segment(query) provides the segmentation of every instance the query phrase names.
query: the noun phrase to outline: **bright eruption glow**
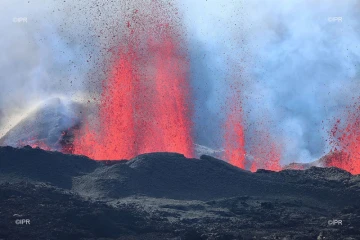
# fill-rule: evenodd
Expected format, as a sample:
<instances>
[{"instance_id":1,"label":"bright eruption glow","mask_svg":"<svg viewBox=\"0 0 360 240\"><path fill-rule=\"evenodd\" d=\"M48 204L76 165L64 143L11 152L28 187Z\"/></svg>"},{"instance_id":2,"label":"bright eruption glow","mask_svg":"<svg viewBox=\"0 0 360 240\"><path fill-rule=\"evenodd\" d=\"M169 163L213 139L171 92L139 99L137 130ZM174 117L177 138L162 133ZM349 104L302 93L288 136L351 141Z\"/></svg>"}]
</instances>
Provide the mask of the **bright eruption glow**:
<instances>
[{"instance_id":1,"label":"bright eruption glow","mask_svg":"<svg viewBox=\"0 0 360 240\"><path fill-rule=\"evenodd\" d=\"M33 137L25 141L18 141L18 146L23 146L21 147L28 146L29 146L33 148L39 148L47 151L51 151L52 150L47 144L40 140L36 137Z\"/></svg>"},{"instance_id":2,"label":"bright eruption glow","mask_svg":"<svg viewBox=\"0 0 360 240\"><path fill-rule=\"evenodd\" d=\"M282 170L280 163L281 154L281 150L280 146L276 142L266 131L259 131L257 134L258 144L255 145L251 152L251 154L254 158L251 165L250 169L253 173L258 169L265 169L274 171L278 171Z\"/></svg>"},{"instance_id":3,"label":"bright eruption glow","mask_svg":"<svg viewBox=\"0 0 360 240\"><path fill-rule=\"evenodd\" d=\"M354 114L352 111L350 111L346 120L344 128L341 126L342 120L337 120L331 132L332 138L332 143L334 146L333 153L329 155L326 161L326 167L337 167L348 171L353 174L360 174L360 153L359 149L360 143L360 118L358 115L359 109L357 106Z\"/></svg>"},{"instance_id":4,"label":"bright eruption glow","mask_svg":"<svg viewBox=\"0 0 360 240\"><path fill-rule=\"evenodd\" d=\"M16 71L6 71L5 87L9 94L3 94L0 103L0 129L5 135L0 138L0 145L38 147L45 150L84 155L97 160L128 159L143 153L163 151L182 153L188 157L194 157L194 145L210 149L199 153L223 153L223 159L235 166L253 171L264 169L278 171L284 168L305 169L309 166L339 167L355 174L360 174L360 108L355 104L346 118L339 117L338 112L358 95L357 85L359 50L357 33L351 25L328 23L325 9L314 6L305 17L292 14L301 9L311 9L305 4L283 4L273 12L266 9L273 3L267 2L264 9L259 9L257 4L224 5L224 14L216 14L223 8L215 2L212 9L189 2L196 11L188 9L183 13L165 1L140 1L115 2L111 10L102 12L106 17L93 18L102 9L97 5L82 11L86 20L67 32L59 29L45 29L40 39L51 39L48 43L34 39L34 43L27 46L31 51L23 55L8 53L13 59L14 66L26 56L38 56L28 58L21 75ZM65 98L78 101L75 95L80 93L81 107L73 109L66 104L49 109L43 106L44 121L32 121L27 117L13 128L12 114L19 115L29 99L41 100L63 94ZM319 129L320 123L334 116L340 118L328 138L322 139L323 135L332 125ZM255 18L238 18L239 14L234 8L244 6L247 13L256 13ZM354 5L333 5L334 9L347 13ZM97 102L83 109L84 99L88 100L89 95ZM184 13L192 15L186 24L182 18ZM308 23L315 24L315 31L308 31ZM12 37L4 40L10 43L17 39ZM102 74L102 63L105 67L105 78ZM318 161L305 163L320 158L323 154L327 154ZM193 87L190 89L190 68ZM339 26L345 34L338 35ZM194 116L191 103L195 101ZM70 20L60 26L69 26ZM262 24L270 18L271 24ZM82 27L90 25L92 30ZM272 121L268 125L261 121ZM196 138L192 139L192 130ZM32 126L39 126L40 131ZM337 35L336 41L331 37Z\"/></svg>"},{"instance_id":5,"label":"bright eruption glow","mask_svg":"<svg viewBox=\"0 0 360 240\"><path fill-rule=\"evenodd\" d=\"M242 93L241 84L231 84L232 97L229 102L227 107L229 110L225 124L224 147L225 152L224 157L229 163L243 169L248 169L254 173L258 169L265 169L275 171L283 170L280 164L281 154L281 148L279 144L269 132L268 127L261 121L256 122L257 130L253 140L256 143L249 147L248 153L245 148L246 144L245 129L244 130L245 123L243 118L244 114L242 107L241 95Z\"/></svg>"},{"instance_id":6,"label":"bright eruption glow","mask_svg":"<svg viewBox=\"0 0 360 240\"><path fill-rule=\"evenodd\" d=\"M246 152L245 149L245 140L243 124L241 116L243 115L241 109L235 108L228 116L225 126L225 154L224 158L228 160L230 164L231 164L240 168L245 169Z\"/></svg>"},{"instance_id":7,"label":"bright eruption glow","mask_svg":"<svg viewBox=\"0 0 360 240\"><path fill-rule=\"evenodd\" d=\"M95 127L88 123L84 131L77 134L74 143L74 153L88 156L94 159L129 159L139 154L158 151L177 152L182 153L188 157L193 157L193 142L191 136L191 109L189 104L188 61L186 55L181 49L182 44L180 34L170 24L161 22L158 10L154 10L150 22L147 15L139 16L139 10L134 10L131 20L126 23L129 33L125 36L116 53L116 59L112 65L110 74L104 82L98 115L99 121ZM145 25L138 26L139 22L144 23ZM151 22L150 26L145 23Z\"/></svg>"}]
</instances>

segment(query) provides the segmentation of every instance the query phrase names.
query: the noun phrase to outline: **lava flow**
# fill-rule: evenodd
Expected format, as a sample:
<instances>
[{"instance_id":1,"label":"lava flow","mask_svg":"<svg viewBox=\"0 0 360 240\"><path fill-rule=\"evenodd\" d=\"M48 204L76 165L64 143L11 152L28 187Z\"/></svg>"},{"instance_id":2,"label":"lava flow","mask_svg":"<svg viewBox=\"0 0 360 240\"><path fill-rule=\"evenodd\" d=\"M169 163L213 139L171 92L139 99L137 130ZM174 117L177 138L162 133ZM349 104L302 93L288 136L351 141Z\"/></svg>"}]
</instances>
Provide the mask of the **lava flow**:
<instances>
[{"instance_id":1,"label":"lava flow","mask_svg":"<svg viewBox=\"0 0 360 240\"><path fill-rule=\"evenodd\" d=\"M130 20L126 22L127 32L123 37L123 41L115 52L116 57L108 77L104 82L102 92L98 114L98 125L86 124L85 131L77 134L74 143L74 153L88 156L94 159L129 159L139 154L158 151L179 152L189 157L193 155L193 144L191 136L191 108L189 104L188 62L186 53L182 52L182 44L181 35L177 27L172 25L172 22L164 22L160 6L153 6L151 15L134 10ZM153 1L153 5L159 5Z\"/></svg>"}]
</instances>

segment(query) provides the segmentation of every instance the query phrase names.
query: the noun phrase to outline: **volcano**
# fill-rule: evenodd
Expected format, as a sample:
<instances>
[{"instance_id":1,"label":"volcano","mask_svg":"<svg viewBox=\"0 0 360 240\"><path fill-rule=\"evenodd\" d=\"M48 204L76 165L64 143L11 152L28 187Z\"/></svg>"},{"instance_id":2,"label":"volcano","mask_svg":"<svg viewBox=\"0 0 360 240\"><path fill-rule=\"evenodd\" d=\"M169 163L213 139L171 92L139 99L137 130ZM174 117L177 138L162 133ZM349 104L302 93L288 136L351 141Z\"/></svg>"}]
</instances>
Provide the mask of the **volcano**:
<instances>
[{"instance_id":1,"label":"volcano","mask_svg":"<svg viewBox=\"0 0 360 240\"><path fill-rule=\"evenodd\" d=\"M84 130L86 118L97 108L97 104L84 104L74 101L68 99L55 97L41 103L3 136L0 140L0 146L23 147L27 145L35 148L38 147L45 150L56 151L73 154L78 154L74 149L74 142L77 134ZM307 163L293 163L283 166L283 169L305 170L311 167L337 167L347 169L346 166L342 167L341 162L346 162L346 155L338 151L334 152L332 151L315 161ZM192 147L195 155L198 159L201 155L208 155L220 159L225 155L225 149L214 149L198 144L194 143ZM270 170L274 170L271 166L267 167L266 163L267 159L271 155L265 155L259 161L266 164L259 165L259 169L263 168ZM252 159L254 157L247 153L243 158ZM255 172L258 168L250 169ZM110 160L105 158L99 160ZM282 168L278 167L277 171ZM230 161L233 165L237 165Z\"/></svg>"},{"instance_id":2,"label":"volcano","mask_svg":"<svg viewBox=\"0 0 360 240\"><path fill-rule=\"evenodd\" d=\"M85 125L84 123L87 116L97 108L96 103L92 104L85 104L63 98L55 97L42 102L35 107L33 111L29 112L26 116L6 133L5 135L0 138L0 146L23 147L27 145L35 148L38 147L46 150L63 152L64 153L74 153L74 140L76 135L83 129ZM197 158L205 154L220 158L223 156L224 151L221 149L214 149L198 144L194 144L193 147L195 151L194 153Z\"/></svg>"},{"instance_id":3,"label":"volcano","mask_svg":"<svg viewBox=\"0 0 360 240\"><path fill-rule=\"evenodd\" d=\"M0 39L2 50L0 64L0 239L119 240L155 239L186 240L309 240L360 240L360 111L359 64L360 60L359 1L327 1L320 5L317 1L281 1L278 5L270 0L236 1L144 0L78 1L23 1L1 0L0 28L6 30Z\"/></svg>"}]
</instances>

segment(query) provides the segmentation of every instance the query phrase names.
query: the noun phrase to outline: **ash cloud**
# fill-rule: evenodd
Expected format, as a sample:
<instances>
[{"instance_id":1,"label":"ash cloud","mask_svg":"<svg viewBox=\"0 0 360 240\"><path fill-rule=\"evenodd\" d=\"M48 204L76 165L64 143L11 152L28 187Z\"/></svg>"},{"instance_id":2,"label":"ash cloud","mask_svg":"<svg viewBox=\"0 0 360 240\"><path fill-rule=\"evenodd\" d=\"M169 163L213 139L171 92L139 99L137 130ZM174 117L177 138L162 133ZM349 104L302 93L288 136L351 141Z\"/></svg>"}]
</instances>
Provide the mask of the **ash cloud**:
<instances>
[{"instance_id":1,"label":"ash cloud","mask_svg":"<svg viewBox=\"0 0 360 240\"><path fill-rule=\"evenodd\" d=\"M97 103L95 99L99 99L102 81L106 77L112 55L112 49L117 48L126 27L126 19L137 9L141 8L146 12L146 6L152 3L146 0L136 1L106 1L101 4L95 0L61 1L51 0L47 1L35 0L5 0L0 2L0 8L4 10L0 18L0 27L3 31L0 46L2 54L0 61L0 137L4 134L22 118L26 116L29 110L44 100L55 97L61 97L68 98L92 105ZM26 23L16 23L12 20L19 17L28 19Z\"/></svg>"},{"instance_id":2,"label":"ash cloud","mask_svg":"<svg viewBox=\"0 0 360 240\"><path fill-rule=\"evenodd\" d=\"M88 75L95 62L88 57L97 51L95 40L81 24L75 24L78 18L73 14L69 15L67 9L70 5L63 1L43 1L5 0L0 2L0 7L3 11L0 17L0 27L2 34L0 41L1 56L0 62L0 138L11 127L28 114L29 109L49 98L61 96L69 99L80 98L88 86L87 83ZM90 38L93 43L92 45L85 45ZM20 22L16 20L20 18L26 18L26 21Z\"/></svg>"},{"instance_id":3,"label":"ash cloud","mask_svg":"<svg viewBox=\"0 0 360 240\"><path fill-rule=\"evenodd\" d=\"M256 134L259 127L266 127L275 141L282 145L282 164L296 161L309 162L331 150L326 140L334 118L344 118L343 112L360 94L358 88L360 49L359 22L359 1L276 1L263 0L247 1L196 1L185 0L177 2L186 27L191 67L191 80L194 106L195 142L214 148L222 148L223 125L228 108L227 104L235 86L241 90L241 99L236 100L243 105L247 150L259 143ZM9 118L26 110L35 102L56 95L72 98L79 93L98 92L100 80L104 78L103 66L108 55L107 50L120 42L124 16L130 14L136 4L130 1L107 2L101 6L95 1L40 1L6 0L0 2L0 8L4 10L0 18L0 28L4 33L0 39L1 56L0 64L0 137L8 127ZM13 17L27 17L28 23L13 23ZM342 22L329 22L328 17L342 17Z\"/></svg>"},{"instance_id":4,"label":"ash cloud","mask_svg":"<svg viewBox=\"0 0 360 240\"><path fill-rule=\"evenodd\" d=\"M208 65L215 73L201 75L201 70L194 68L194 80L203 78L204 86L195 90L195 102L206 110L196 112L199 126L209 112L226 112L226 97L232 93L225 76L230 72L235 71L234 83L242 86L242 104L244 109L246 134L246 148L250 149L260 141L256 136L257 129L265 126L274 140L281 145L282 164L296 161L308 162L321 156L329 151L328 132L331 128L335 118L345 118L344 111L359 95L358 81L359 77L360 44L359 27L359 1L280 1L276 2L264 0L260 1L220 1L209 1L192 4L190 0L181 4L190 33L189 42L196 48L197 42L201 41L208 52L209 58L192 58L194 66ZM218 132L214 128L218 124L215 120L206 135L198 135L202 138L218 138ZM342 17L342 22L330 22L328 17ZM237 62L241 69L231 69ZM217 65L213 59L218 59ZM216 43L216 48L211 43ZM199 53L191 53L195 56ZM205 104L212 102L217 104Z\"/></svg>"}]
</instances>

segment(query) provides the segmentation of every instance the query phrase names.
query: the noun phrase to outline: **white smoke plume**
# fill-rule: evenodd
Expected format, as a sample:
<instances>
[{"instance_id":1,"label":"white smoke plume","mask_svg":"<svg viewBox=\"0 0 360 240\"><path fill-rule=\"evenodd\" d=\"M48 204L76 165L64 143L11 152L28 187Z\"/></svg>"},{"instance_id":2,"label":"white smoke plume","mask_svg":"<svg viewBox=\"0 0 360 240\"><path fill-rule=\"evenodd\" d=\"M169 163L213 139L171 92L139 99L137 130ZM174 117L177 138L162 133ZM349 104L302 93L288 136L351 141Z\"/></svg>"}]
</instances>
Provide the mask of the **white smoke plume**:
<instances>
[{"instance_id":1,"label":"white smoke plume","mask_svg":"<svg viewBox=\"0 0 360 240\"><path fill-rule=\"evenodd\" d=\"M201 83L196 83L195 95L201 97L196 100L198 125L207 124L208 128L200 131L200 142L205 138L214 138L220 133L217 127L222 120L207 113L221 113L226 106L226 97L230 92L225 75L234 71L238 73L233 82L242 88L242 102L245 116L246 148L250 149L259 142L256 135L258 125L264 124L274 139L282 146L281 159L283 164L296 161L308 162L318 158L330 150L327 140L329 130L333 125L334 118L342 118L341 112L360 95L359 87L360 35L359 31L360 17L359 13L360 2L355 0L345 1L270 1L266 0L246 1L209 1L183 1L180 5L186 15L185 19L190 32L189 39L193 46L193 74ZM241 66L237 69L232 69L234 65ZM202 66L207 66L206 72Z\"/></svg>"},{"instance_id":2,"label":"white smoke plume","mask_svg":"<svg viewBox=\"0 0 360 240\"><path fill-rule=\"evenodd\" d=\"M0 28L2 32L0 40L0 48L1 52L0 67L0 137L23 117L38 103L54 96L63 96L72 98L84 91L84 81L92 63L85 64L92 49L87 49L79 37L79 33L72 29L66 28L63 21L66 17L65 11L61 11L64 6L60 5L55 1L40 1L6 0L0 2L2 13L0 17Z\"/></svg>"},{"instance_id":3,"label":"white smoke plume","mask_svg":"<svg viewBox=\"0 0 360 240\"><path fill-rule=\"evenodd\" d=\"M223 126L227 109L226 102L234 85L241 88L241 102L243 106L247 149L258 143L256 131L260 123L267 128L272 137L282 146L282 164L297 161L308 162L321 156L331 149L326 140L328 131L332 126L334 118L342 118L341 111L360 95L358 86L360 51L360 3L355 0L342 1L318 0L273 1L267 0L241 1L217 1L213 0L201 1L182 0L175 1L183 18L189 49L191 68L191 81L193 88L195 135L196 142L214 148L222 148ZM104 75L103 71L109 49L119 41L124 17L134 9L132 1L84 1L2 0L0 4L0 28L3 32L0 42L1 57L0 62L0 136L15 123L11 118L25 115L30 106L55 95L73 98L97 92ZM13 18L26 17L28 23L21 23ZM343 21L332 21L330 17L341 17Z\"/></svg>"}]
</instances>

